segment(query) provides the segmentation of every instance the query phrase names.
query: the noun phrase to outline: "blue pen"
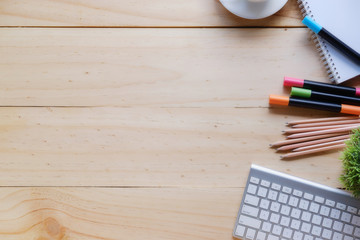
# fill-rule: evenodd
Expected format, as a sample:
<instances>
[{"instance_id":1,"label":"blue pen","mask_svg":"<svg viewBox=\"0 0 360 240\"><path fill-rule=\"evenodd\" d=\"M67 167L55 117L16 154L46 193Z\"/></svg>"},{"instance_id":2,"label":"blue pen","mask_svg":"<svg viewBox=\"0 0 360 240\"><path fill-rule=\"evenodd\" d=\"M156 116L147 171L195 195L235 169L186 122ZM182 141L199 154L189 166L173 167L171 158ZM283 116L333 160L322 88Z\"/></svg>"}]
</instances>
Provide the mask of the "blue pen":
<instances>
[{"instance_id":1,"label":"blue pen","mask_svg":"<svg viewBox=\"0 0 360 240\"><path fill-rule=\"evenodd\" d=\"M343 42L312 19L308 16L307 16L303 19L302 23L304 24L314 32L323 38L332 45L350 58L356 63L360 66L360 54L350 47Z\"/></svg>"}]
</instances>

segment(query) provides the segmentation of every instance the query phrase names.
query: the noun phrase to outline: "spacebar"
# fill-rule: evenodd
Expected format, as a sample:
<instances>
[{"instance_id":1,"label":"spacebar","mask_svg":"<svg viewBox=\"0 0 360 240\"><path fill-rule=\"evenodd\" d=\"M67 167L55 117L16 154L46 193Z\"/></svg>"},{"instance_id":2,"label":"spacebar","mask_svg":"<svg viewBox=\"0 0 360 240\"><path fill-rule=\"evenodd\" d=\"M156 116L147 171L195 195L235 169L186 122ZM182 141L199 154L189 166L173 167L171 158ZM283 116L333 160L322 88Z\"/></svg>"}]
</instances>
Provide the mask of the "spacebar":
<instances>
[{"instance_id":1,"label":"spacebar","mask_svg":"<svg viewBox=\"0 0 360 240\"><path fill-rule=\"evenodd\" d=\"M254 218L249 217L247 216L241 215L239 219L239 223L246 226L256 228L256 229L260 228L261 222L261 221Z\"/></svg>"}]
</instances>

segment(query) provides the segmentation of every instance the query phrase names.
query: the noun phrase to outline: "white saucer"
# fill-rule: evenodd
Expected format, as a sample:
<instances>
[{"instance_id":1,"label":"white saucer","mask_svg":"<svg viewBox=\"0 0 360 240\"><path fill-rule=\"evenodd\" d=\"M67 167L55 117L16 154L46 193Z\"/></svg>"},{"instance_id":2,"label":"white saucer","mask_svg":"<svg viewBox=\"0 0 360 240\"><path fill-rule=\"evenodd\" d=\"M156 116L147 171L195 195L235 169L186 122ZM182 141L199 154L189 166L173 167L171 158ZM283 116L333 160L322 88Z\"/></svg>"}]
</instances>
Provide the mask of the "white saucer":
<instances>
[{"instance_id":1,"label":"white saucer","mask_svg":"<svg viewBox=\"0 0 360 240\"><path fill-rule=\"evenodd\" d=\"M250 19L258 19L267 17L275 13L281 9L285 5L288 0L219 0L224 6L227 10L240 17Z\"/></svg>"}]
</instances>

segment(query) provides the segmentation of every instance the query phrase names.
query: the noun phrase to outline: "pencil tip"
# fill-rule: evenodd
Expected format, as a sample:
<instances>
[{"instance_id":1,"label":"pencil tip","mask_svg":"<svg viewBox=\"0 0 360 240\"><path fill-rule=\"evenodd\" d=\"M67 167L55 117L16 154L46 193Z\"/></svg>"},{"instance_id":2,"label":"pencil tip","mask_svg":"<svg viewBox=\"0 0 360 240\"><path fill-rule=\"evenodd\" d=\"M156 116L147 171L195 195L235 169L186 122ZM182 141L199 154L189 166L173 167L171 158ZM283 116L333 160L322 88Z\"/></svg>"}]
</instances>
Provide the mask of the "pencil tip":
<instances>
[{"instance_id":1,"label":"pencil tip","mask_svg":"<svg viewBox=\"0 0 360 240\"><path fill-rule=\"evenodd\" d=\"M280 160L281 160L285 157L282 156L280 156Z\"/></svg>"},{"instance_id":2,"label":"pencil tip","mask_svg":"<svg viewBox=\"0 0 360 240\"><path fill-rule=\"evenodd\" d=\"M272 144L269 144L269 147L272 147Z\"/></svg>"}]
</instances>

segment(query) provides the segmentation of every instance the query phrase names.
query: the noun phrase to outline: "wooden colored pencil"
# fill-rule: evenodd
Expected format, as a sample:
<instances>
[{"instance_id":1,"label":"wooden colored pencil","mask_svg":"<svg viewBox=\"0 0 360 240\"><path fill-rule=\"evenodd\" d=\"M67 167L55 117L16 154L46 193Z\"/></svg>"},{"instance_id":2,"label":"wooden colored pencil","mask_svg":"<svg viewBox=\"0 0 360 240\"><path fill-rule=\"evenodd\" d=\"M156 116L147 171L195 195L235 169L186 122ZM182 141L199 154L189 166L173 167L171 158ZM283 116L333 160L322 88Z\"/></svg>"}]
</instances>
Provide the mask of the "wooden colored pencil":
<instances>
[{"instance_id":1,"label":"wooden colored pencil","mask_svg":"<svg viewBox=\"0 0 360 240\"><path fill-rule=\"evenodd\" d=\"M331 129L347 127L357 126L360 127L360 124L344 124L342 125L334 125L326 126L314 127L302 128L286 129L282 131L285 134L291 134L305 132L317 131L322 130Z\"/></svg>"},{"instance_id":2,"label":"wooden colored pencil","mask_svg":"<svg viewBox=\"0 0 360 240\"><path fill-rule=\"evenodd\" d=\"M349 116L345 117L336 117L322 118L312 119L300 120L292 121L285 123L288 125L293 125L307 123L324 122L332 121L349 120L359 119L359 117L357 116Z\"/></svg>"},{"instance_id":3,"label":"wooden colored pencil","mask_svg":"<svg viewBox=\"0 0 360 240\"><path fill-rule=\"evenodd\" d=\"M358 128L358 126L351 126L353 127L348 127L331 129L316 131L302 133L298 133L286 136L288 137L286 138L292 139L296 138L300 138L319 135L325 134L338 133L349 133L354 129Z\"/></svg>"},{"instance_id":4,"label":"wooden colored pencil","mask_svg":"<svg viewBox=\"0 0 360 240\"><path fill-rule=\"evenodd\" d=\"M349 124L354 124L359 123L360 125L360 119L354 119L356 120L350 120L336 121L322 122L316 123L312 123L298 124L290 126L293 128L301 128L314 127L327 126L332 125Z\"/></svg>"},{"instance_id":5,"label":"wooden colored pencil","mask_svg":"<svg viewBox=\"0 0 360 240\"><path fill-rule=\"evenodd\" d=\"M316 153L330 150L341 149L342 149L346 147L346 144L340 144L336 145L330 146L318 148L304 151L290 153L280 156L281 159L286 159L290 158L297 157L314 153Z\"/></svg>"},{"instance_id":6,"label":"wooden colored pencil","mask_svg":"<svg viewBox=\"0 0 360 240\"><path fill-rule=\"evenodd\" d=\"M346 138L348 139L345 139L333 141L317 144L296 148L291 151L295 152L299 152L308 150L313 149L329 146L337 145L343 143L350 138Z\"/></svg>"},{"instance_id":7,"label":"wooden colored pencil","mask_svg":"<svg viewBox=\"0 0 360 240\"><path fill-rule=\"evenodd\" d=\"M325 143L337 140L344 140L349 139L350 134L345 134L347 135L343 135L337 136L324 138L316 140L309 141L296 143L283 146L280 146L282 147L276 149L276 151L286 151L302 147L309 146L316 144ZM293 140L289 140L287 141L291 141ZM309 138L311 138L310 136ZM295 138L294 140L296 140Z\"/></svg>"},{"instance_id":8,"label":"wooden colored pencil","mask_svg":"<svg viewBox=\"0 0 360 240\"><path fill-rule=\"evenodd\" d=\"M270 143L270 147L277 147L291 144L304 142L312 140L328 138L328 137L332 137L344 135L343 133L335 133L333 134L327 134L315 136L306 137L302 138L284 140L275 142L271 144Z\"/></svg>"}]
</instances>

